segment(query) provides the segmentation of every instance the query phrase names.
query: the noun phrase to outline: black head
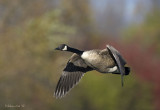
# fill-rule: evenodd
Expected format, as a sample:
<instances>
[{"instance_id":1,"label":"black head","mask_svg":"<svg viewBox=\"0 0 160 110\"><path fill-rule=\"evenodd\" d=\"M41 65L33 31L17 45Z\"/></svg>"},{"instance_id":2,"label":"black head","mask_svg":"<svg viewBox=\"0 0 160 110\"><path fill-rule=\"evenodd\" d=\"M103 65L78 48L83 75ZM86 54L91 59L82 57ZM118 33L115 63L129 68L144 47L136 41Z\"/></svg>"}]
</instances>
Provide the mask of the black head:
<instances>
[{"instance_id":1,"label":"black head","mask_svg":"<svg viewBox=\"0 0 160 110\"><path fill-rule=\"evenodd\" d=\"M54 49L56 50L67 51L68 47L66 44L62 44L60 45L56 48Z\"/></svg>"}]
</instances>

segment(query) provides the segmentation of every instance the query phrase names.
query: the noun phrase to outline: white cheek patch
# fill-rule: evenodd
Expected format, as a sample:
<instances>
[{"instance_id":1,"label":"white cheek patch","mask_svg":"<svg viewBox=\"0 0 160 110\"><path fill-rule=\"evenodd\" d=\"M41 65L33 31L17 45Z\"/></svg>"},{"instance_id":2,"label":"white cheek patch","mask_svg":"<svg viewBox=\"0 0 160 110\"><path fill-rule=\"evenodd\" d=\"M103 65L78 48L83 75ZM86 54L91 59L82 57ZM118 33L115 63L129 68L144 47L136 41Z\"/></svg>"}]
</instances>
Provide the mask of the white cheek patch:
<instances>
[{"instance_id":1,"label":"white cheek patch","mask_svg":"<svg viewBox=\"0 0 160 110\"><path fill-rule=\"evenodd\" d=\"M66 46L61 50L66 51L67 50L67 46Z\"/></svg>"}]
</instances>

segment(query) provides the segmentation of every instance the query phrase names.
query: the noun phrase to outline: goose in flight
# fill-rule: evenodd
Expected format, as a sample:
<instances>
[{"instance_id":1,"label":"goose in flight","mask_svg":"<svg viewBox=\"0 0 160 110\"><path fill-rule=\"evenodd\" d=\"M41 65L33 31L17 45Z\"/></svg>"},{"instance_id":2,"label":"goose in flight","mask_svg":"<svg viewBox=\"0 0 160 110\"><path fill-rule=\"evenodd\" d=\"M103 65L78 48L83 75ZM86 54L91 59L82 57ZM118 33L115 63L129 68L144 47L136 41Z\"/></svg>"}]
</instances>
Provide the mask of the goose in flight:
<instances>
[{"instance_id":1,"label":"goose in flight","mask_svg":"<svg viewBox=\"0 0 160 110\"><path fill-rule=\"evenodd\" d=\"M67 92L77 84L85 73L89 71L95 70L101 73L105 73L120 74L121 76L121 81L123 87L123 77L124 75L128 75L130 72L130 68L125 66L126 62L119 52L113 47L109 45L107 45L105 49L101 50L95 49L91 50L83 51L73 48L70 47L65 44L61 44L60 46L55 49L55 50L66 51L74 53L69 60L61 75L56 87L54 94L56 98L60 98L66 95Z\"/></svg>"}]
</instances>

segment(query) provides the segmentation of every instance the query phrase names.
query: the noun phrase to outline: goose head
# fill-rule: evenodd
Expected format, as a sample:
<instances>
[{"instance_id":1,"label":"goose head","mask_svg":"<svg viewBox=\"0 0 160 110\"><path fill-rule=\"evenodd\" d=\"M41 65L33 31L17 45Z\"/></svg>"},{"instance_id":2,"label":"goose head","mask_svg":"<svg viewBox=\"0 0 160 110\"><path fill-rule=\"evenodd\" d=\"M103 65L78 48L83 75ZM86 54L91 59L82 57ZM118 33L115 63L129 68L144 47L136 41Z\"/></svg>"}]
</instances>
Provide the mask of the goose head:
<instances>
[{"instance_id":1,"label":"goose head","mask_svg":"<svg viewBox=\"0 0 160 110\"><path fill-rule=\"evenodd\" d=\"M66 44L62 44L60 45L56 48L55 49L55 50L66 51L70 52L75 53L81 56L82 55L84 51L79 50L68 46Z\"/></svg>"},{"instance_id":2,"label":"goose head","mask_svg":"<svg viewBox=\"0 0 160 110\"><path fill-rule=\"evenodd\" d=\"M66 44L62 44L60 45L56 48L54 49L56 50L67 51L68 50L68 46Z\"/></svg>"}]
</instances>

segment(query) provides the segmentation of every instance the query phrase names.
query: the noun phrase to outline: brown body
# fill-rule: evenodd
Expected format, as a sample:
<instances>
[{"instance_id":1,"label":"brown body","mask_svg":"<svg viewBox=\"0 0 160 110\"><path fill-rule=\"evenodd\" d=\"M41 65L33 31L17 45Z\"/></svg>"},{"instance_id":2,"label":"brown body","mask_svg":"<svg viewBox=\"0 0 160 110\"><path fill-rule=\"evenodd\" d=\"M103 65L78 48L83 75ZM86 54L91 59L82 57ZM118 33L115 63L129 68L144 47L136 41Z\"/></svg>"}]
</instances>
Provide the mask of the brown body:
<instances>
[{"instance_id":1,"label":"brown body","mask_svg":"<svg viewBox=\"0 0 160 110\"><path fill-rule=\"evenodd\" d=\"M109 53L107 49L102 49L104 50L92 50L84 52L81 57L82 57L83 60L84 58L85 63L89 66L93 68L102 73L106 73L111 72L110 69L115 67L116 65L115 61L113 59Z\"/></svg>"}]
</instances>

